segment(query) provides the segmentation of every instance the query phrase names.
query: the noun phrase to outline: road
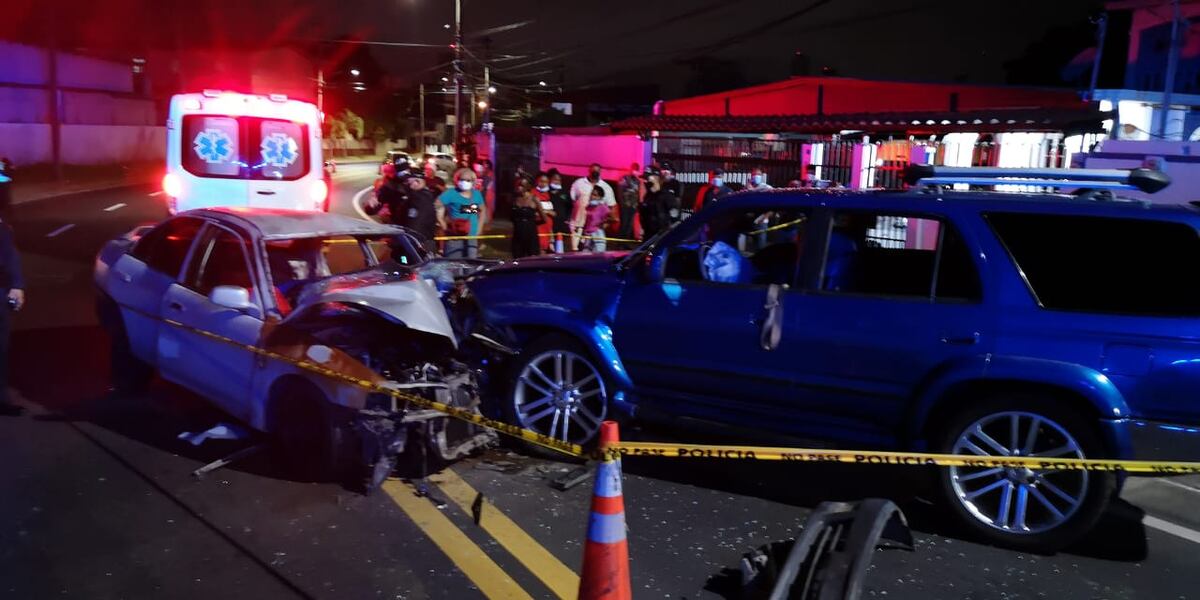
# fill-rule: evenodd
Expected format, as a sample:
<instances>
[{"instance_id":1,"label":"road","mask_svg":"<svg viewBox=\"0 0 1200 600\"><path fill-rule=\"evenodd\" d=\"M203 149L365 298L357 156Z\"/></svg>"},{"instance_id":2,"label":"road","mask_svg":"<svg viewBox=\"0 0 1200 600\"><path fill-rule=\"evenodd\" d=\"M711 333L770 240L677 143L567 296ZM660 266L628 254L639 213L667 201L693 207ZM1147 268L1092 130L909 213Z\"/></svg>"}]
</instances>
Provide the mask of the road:
<instances>
[{"instance_id":1,"label":"road","mask_svg":"<svg viewBox=\"0 0 1200 600\"><path fill-rule=\"evenodd\" d=\"M286 480L262 454L196 481L189 472L240 447L236 441L214 441L195 448L176 438L182 431L202 431L222 418L203 401L169 384L157 381L145 396L119 399L107 394L107 343L92 314L91 262L101 242L140 223L162 218L162 199L150 186L82 194L17 206L13 220L28 275L30 307L15 320L12 389L29 414L0 421L0 598L542 598L569 597L577 582L591 486L585 484L560 493L547 482L574 465L537 459L502 448L465 461L435 478L434 493L447 503L440 509L397 479L382 492L365 498L332 483ZM723 570L735 568L743 551L794 535L817 502L879 496L893 498L905 511L916 534L915 552L877 552L863 598L1200 598L1200 511L1200 479L1133 479L1094 536L1053 557L1020 554L965 541L943 527L939 509L925 501L924 473L895 467L845 467L708 461L664 462L627 458L625 488L633 586L637 598L719 598L726 594ZM374 165L343 165L335 178L333 210L355 215L352 201L374 178ZM659 439L677 432L634 431L628 433ZM480 493L486 500L478 520L472 507Z\"/></svg>"}]
</instances>

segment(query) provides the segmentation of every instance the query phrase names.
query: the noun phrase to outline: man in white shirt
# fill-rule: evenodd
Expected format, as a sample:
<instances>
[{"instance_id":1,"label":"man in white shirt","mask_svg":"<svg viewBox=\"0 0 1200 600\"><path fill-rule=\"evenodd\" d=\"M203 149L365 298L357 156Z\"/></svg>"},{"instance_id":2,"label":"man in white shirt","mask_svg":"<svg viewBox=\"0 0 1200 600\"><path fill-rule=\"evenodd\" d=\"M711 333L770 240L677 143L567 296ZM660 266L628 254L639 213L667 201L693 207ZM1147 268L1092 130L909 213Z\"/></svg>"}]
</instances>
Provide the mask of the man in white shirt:
<instances>
[{"instance_id":1,"label":"man in white shirt","mask_svg":"<svg viewBox=\"0 0 1200 600\"><path fill-rule=\"evenodd\" d=\"M592 193L592 188L598 186L603 190L605 202L610 209L616 205L616 196L610 185L601 178L601 165L597 163L592 163L589 168L589 173L587 177L577 179L570 188L570 197L573 203L573 213L571 221L572 231L570 251L578 249L581 234L586 218L586 209Z\"/></svg>"}]
</instances>

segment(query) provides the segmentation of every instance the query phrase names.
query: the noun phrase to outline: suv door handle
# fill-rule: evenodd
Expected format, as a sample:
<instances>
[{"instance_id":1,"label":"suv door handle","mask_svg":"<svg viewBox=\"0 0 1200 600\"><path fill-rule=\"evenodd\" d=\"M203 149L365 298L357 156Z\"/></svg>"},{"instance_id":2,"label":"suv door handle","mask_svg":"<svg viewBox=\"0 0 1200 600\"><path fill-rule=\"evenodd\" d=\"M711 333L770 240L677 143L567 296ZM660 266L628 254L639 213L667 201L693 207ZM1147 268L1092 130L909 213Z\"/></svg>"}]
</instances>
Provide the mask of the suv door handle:
<instances>
[{"instance_id":1,"label":"suv door handle","mask_svg":"<svg viewBox=\"0 0 1200 600\"><path fill-rule=\"evenodd\" d=\"M178 302L172 302L168 304L169 308L177 312L183 312L184 308L182 304Z\"/></svg>"},{"instance_id":2,"label":"suv door handle","mask_svg":"<svg viewBox=\"0 0 1200 600\"><path fill-rule=\"evenodd\" d=\"M275 191L267 190L260 190L256 192L259 195L275 195L276 193Z\"/></svg>"},{"instance_id":3,"label":"suv door handle","mask_svg":"<svg viewBox=\"0 0 1200 600\"><path fill-rule=\"evenodd\" d=\"M978 343L980 335L978 332L973 332L967 336L953 336L946 334L942 334L940 341L945 344L954 345L973 345Z\"/></svg>"}]
</instances>

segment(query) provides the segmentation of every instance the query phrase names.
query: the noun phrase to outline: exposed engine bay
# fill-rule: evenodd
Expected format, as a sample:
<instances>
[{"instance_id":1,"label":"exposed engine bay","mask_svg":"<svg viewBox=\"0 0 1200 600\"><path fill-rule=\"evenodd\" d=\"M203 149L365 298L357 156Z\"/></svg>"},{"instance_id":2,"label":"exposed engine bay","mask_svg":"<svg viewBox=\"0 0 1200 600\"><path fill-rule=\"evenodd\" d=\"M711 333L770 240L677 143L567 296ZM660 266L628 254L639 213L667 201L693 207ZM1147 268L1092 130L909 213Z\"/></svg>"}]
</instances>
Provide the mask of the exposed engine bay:
<instances>
[{"instance_id":1,"label":"exposed engine bay","mask_svg":"<svg viewBox=\"0 0 1200 600\"><path fill-rule=\"evenodd\" d=\"M419 280L408 279L381 285L376 275L357 282L345 280L329 285L315 302L311 302L288 317L282 325L314 344L339 351L379 376L384 387L473 412L479 412L482 372L465 347L461 349L436 288ZM360 462L369 470L367 490L377 487L399 463L418 470L417 476L496 442L496 432L446 416L436 410L420 408L392 395L376 392L367 394L362 408L355 411L351 426L361 447Z\"/></svg>"}]
</instances>

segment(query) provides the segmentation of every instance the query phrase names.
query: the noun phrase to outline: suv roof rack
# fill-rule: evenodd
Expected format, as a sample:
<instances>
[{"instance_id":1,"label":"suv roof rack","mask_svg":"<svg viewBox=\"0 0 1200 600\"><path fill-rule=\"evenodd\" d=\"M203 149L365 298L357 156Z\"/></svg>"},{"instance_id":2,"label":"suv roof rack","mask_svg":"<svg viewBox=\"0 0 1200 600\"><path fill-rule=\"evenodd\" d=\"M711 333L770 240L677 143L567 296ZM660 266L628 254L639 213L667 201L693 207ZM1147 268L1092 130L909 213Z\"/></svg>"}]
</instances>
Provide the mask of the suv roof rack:
<instances>
[{"instance_id":1,"label":"suv roof rack","mask_svg":"<svg viewBox=\"0 0 1200 600\"><path fill-rule=\"evenodd\" d=\"M1126 169L1009 168L993 167L949 167L924 164L917 164L908 166L905 173L906 184L918 186L959 184L978 185L1027 185L1056 188L1078 188L1114 190L1134 190L1152 194L1170 185L1170 178L1161 171L1146 168Z\"/></svg>"}]
</instances>

